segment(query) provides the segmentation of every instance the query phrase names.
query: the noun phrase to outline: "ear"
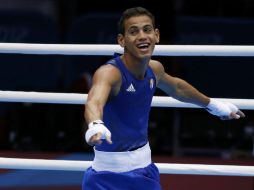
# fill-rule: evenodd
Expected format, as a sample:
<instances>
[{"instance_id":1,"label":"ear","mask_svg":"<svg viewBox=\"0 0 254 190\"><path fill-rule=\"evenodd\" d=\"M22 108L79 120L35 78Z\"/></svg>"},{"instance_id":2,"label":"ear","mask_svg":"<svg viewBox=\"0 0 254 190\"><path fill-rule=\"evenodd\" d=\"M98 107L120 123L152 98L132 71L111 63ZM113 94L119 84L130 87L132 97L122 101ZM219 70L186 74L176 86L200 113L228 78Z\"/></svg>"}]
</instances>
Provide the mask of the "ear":
<instances>
[{"instance_id":1,"label":"ear","mask_svg":"<svg viewBox=\"0 0 254 190\"><path fill-rule=\"evenodd\" d=\"M155 30L156 42L157 43L159 43L160 39L160 34L159 29L156 28Z\"/></svg>"},{"instance_id":2,"label":"ear","mask_svg":"<svg viewBox=\"0 0 254 190\"><path fill-rule=\"evenodd\" d=\"M122 47L126 46L125 45L125 43L124 38L122 34L118 34L117 38L118 44Z\"/></svg>"}]
</instances>

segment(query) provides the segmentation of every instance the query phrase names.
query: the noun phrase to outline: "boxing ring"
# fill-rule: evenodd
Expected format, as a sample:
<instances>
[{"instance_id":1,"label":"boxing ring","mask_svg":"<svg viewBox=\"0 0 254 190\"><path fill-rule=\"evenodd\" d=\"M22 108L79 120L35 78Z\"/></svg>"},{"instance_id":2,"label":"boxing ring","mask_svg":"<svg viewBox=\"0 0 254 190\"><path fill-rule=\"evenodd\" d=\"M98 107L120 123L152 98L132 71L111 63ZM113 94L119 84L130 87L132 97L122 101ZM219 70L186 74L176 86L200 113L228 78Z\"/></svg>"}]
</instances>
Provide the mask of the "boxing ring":
<instances>
[{"instance_id":1,"label":"boxing ring","mask_svg":"<svg viewBox=\"0 0 254 190\"><path fill-rule=\"evenodd\" d=\"M34 44L12 43L0 43L0 53L17 54L35 54L74 55L107 55L112 56L114 52L122 53L124 50L117 45L77 45L67 44L63 45L59 44ZM214 46L203 45L199 46L187 45L157 45L155 48L154 55L159 56L229 56L250 57L254 57L254 46ZM222 165L190 164L176 164L156 163L157 166L161 174L181 174L204 175L233 176L254 176L254 166ZM91 161L52 160L40 159L25 159L0 157L0 169L17 169L40 170L84 171L91 165ZM87 98L87 94L69 93L58 93L36 92L10 91L0 91L0 102L18 102L64 104L76 104L85 105ZM201 108L192 104L180 102L170 97L153 96L152 107L198 108ZM220 100L226 100L234 104L243 110L254 110L254 99L223 99L217 98Z\"/></svg>"}]
</instances>

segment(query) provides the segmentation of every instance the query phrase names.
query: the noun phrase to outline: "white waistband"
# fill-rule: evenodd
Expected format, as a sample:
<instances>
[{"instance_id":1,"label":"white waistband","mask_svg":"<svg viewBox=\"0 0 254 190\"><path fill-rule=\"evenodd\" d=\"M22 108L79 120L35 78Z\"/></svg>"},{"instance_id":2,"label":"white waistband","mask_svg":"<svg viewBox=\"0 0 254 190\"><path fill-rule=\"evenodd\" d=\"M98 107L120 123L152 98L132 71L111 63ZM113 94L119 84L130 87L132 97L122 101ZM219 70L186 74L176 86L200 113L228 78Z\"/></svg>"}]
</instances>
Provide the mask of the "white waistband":
<instances>
[{"instance_id":1,"label":"white waistband","mask_svg":"<svg viewBox=\"0 0 254 190\"><path fill-rule=\"evenodd\" d=\"M151 152L149 144L147 143L146 145L138 149L133 151L119 152L109 152L99 151L94 148L95 156L92 164L92 168L97 171L101 171L122 172L127 172L135 169L142 168L143 168L151 164Z\"/></svg>"}]
</instances>

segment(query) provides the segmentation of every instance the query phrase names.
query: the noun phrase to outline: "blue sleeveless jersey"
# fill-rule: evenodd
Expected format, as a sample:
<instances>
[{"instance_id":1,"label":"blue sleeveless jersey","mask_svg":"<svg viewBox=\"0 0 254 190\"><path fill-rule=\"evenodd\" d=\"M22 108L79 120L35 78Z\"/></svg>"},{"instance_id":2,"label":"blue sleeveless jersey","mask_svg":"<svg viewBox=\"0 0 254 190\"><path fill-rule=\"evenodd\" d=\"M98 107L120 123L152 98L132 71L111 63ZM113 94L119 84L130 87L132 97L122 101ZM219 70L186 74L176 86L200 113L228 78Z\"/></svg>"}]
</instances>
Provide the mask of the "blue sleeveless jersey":
<instances>
[{"instance_id":1,"label":"blue sleeveless jersey","mask_svg":"<svg viewBox=\"0 0 254 190\"><path fill-rule=\"evenodd\" d=\"M96 146L96 150L103 151L119 152L133 150L144 145L148 142L148 124L149 116L151 105L152 98L154 94L156 87L156 79L154 74L150 66L148 68L146 72L144 80L139 80L134 77L127 69L121 59L119 55L118 55L106 63L112 65L116 67L120 70L122 77L122 81L121 88L117 96L110 98L104 107L104 111L103 120L107 128L111 131L113 144L108 144L105 140L100 146Z\"/></svg>"}]
</instances>

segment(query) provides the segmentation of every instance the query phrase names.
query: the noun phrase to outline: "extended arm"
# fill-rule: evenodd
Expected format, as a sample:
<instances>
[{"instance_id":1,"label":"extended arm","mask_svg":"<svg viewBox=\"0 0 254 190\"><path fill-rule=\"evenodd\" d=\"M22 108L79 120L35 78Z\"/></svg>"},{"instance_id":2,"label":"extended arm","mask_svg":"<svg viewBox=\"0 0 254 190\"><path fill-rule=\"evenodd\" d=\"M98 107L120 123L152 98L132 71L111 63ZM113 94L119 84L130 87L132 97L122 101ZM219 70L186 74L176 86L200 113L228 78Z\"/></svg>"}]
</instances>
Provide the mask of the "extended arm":
<instances>
[{"instance_id":1,"label":"extended arm","mask_svg":"<svg viewBox=\"0 0 254 190\"><path fill-rule=\"evenodd\" d=\"M208 97L199 91L191 85L185 81L179 78L170 76L170 75L165 72L163 66L158 62L154 62L152 67L156 74L157 80L157 87L159 88L174 98L184 102L192 103L200 106L204 108L212 114L217 116L221 118L222 119L238 119L245 116L236 106L228 102L224 102L218 101Z\"/></svg>"},{"instance_id":2,"label":"extended arm","mask_svg":"<svg viewBox=\"0 0 254 190\"><path fill-rule=\"evenodd\" d=\"M120 79L120 75L117 69L110 65L106 65L99 68L95 73L93 77L93 81L92 86L88 94L88 98L86 104L84 116L89 128L86 133L86 139L87 143L91 145L100 144L102 139L106 139L108 143L112 143L111 140L111 135L108 129L104 125L102 121L103 117L103 110L104 106L108 100L109 96L117 93L118 86Z\"/></svg>"},{"instance_id":3,"label":"extended arm","mask_svg":"<svg viewBox=\"0 0 254 190\"><path fill-rule=\"evenodd\" d=\"M165 73L164 73L158 83L158 87L169 95L176 99L181 101L195 104L205 108L209 103L211 99L200 92L195 88L185 81L179 78L175 77L173 77Z\"/></svg>"}]
</instances>

